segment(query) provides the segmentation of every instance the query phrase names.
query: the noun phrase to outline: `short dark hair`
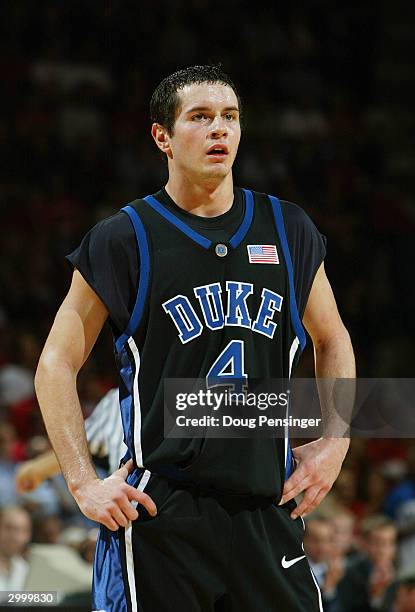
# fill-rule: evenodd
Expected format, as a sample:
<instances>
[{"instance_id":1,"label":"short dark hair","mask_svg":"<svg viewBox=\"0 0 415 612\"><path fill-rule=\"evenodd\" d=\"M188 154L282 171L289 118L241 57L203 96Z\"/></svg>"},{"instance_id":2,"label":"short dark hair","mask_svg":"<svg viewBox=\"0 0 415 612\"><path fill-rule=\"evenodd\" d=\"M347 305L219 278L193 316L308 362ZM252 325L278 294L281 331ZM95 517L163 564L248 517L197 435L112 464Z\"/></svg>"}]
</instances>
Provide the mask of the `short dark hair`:
<instances>
[{"instance_id":1,"label":"short dark hair","mask_svg":"<svg viewBox=\"0 0 415 612\"><path fill-rule=\"evenodd\" d=\"M373 532L382 529L391 527L396 529L396 525L388 516L381 514L375 514L367 517L363 520L361 526L361 530L362 536L367 540Z\"/></svg>"},{"instance_id":2,"label":"short dark hair","mask_svg":"<svg viewBox=\"0 0 415 612\"><path fill-rule=\"evenodd\" d=\"M192 66L178 71L163 79L153 92L150 103L150 113L151 121L160 124L165 127L168 133L172 135L177 112L180 105L180 99L178 92L187 85L207 83L212 84L222 84L231 87L237 97L240 117L242 116L242 108L241 99L235 85L228 75L223 71L221 65Z\"/></svg>"}]
</instances>

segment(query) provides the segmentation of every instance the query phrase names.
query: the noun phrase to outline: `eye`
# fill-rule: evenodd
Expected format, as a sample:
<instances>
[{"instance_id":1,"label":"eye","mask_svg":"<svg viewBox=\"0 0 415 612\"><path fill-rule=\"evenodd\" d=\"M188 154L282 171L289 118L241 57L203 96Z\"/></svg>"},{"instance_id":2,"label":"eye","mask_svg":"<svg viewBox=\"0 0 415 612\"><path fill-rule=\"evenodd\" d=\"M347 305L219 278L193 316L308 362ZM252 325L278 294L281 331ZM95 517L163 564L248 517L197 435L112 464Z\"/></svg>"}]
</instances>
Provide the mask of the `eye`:
<instances>
[{"instance_id":1,"label":"eye","mask_svg":"<svg viewBox=\"0 0 415 612\"><path fill-rule=\"evenodd\" d=\"M205 119L206 117L207 116L203 113L198 113L192 116L192 118L193 121L201 121Z\"/></svg>"},{"instance_id":2,"label":"eye","mask_svg":"<svg viewBox=\"0 0 415 612\"><path fill-rule=\"evenodd\" d=\"M226 113L225 116L224 116L227 121L231 121L237 118L235 116L233 113Z\"/></svg>"}]
</instances>

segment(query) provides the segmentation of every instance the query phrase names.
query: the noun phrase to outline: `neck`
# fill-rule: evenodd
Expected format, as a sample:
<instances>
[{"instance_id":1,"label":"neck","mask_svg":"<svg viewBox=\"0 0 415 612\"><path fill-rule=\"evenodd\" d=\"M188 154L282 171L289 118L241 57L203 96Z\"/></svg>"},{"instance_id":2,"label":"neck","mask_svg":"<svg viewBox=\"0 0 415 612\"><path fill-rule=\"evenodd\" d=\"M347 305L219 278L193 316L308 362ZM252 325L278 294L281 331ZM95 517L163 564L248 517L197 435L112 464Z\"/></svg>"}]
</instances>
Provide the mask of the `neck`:
<instances>
[{"instance_id":1,"label":"neck","mask_svg":"<svg viewBox=\"0 0 415 612\"><path fill-rule=\"evenodd\" d=\"M165 187L166 191L178 206L191 213L203 217L212 217L220 215L226 212L231 208L233 201L233 182L231 171L224 179L207 181L203 183L197 183L185 176L176 176L169 174L169 179Z\"/></svg>"}]
</instances>

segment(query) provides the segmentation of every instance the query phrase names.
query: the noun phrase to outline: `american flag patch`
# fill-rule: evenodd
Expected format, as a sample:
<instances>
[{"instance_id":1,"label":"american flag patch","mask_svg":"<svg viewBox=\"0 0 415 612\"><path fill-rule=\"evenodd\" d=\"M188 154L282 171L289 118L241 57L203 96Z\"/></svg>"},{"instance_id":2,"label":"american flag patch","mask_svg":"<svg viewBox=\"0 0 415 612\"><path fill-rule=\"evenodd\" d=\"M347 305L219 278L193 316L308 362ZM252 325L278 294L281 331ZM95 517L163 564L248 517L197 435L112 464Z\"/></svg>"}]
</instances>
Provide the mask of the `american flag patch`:
<instances>
[{"instance_id":1,"label":"american flag patch","mask_svg":"<svg viewBox=\"0 0 415 612\"><path fill-rule=\"evenodd\" d=\"M247 245L248 254L249 262L254 264L256 263L275 264L279 264L279 260L276 245Z\"/></svg>"}]
</instances>

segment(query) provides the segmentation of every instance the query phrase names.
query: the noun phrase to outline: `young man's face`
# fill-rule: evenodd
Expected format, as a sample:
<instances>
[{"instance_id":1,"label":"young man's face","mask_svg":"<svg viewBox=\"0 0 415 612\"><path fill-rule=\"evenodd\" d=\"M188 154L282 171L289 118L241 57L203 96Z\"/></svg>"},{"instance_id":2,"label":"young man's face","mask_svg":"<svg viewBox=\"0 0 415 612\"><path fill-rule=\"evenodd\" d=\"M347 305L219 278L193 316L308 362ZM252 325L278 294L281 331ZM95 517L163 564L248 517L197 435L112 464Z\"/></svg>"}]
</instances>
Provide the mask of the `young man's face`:
<instances>
[{"instance_id":1,"label":"young man's face","mask_svg":"<svg viewBox=\"0 0 415 612\"><path fill-rule=\"evenodd\" d=\"M304 539L304 546L306 553L314 563L327 562L332 555L333 549L333 527L328 521L317 519L313 520L310 520L306 527Z\"/></svg>"},{"instance_id":2,"label":"young man's face","mask_svg":"<svg viewBox=\"0 0 415 612\"><path fill-rule=\"evenodd\" d=\"M393 563L396 552L396 529L392 524L387 526L383 526L372 530L368 537L367 548L367 553L370 560L374 563Z\"/></svg>"},{"instance_id":3,"label":"young man's face","mask_svg":"<svg viewBox=\"0 0 415 612\"><path fill-rule=\"evenodd\" d=\"M6 508L0 520L0 554L10 559L14 556L22 554L31 537L31 523L30 518L26 511L13 508Z\"/></svg>"},{"instance_id":4,"label":"young man's face","mask_svg":"<svg viewBox=\"0 0 415 612\"><path fill-rule=\"evenodd\" d=\"M169 171L183 173L193 180L219 180L225 177L230 173L237 151L241 135L237 97L231 87L221 84L212 84L205 83L188 85L179 91L181 102L176 118L173 130L173 134L168 136L169 149L167 152L169 160Z\"/></svg>"}]
</instances>

